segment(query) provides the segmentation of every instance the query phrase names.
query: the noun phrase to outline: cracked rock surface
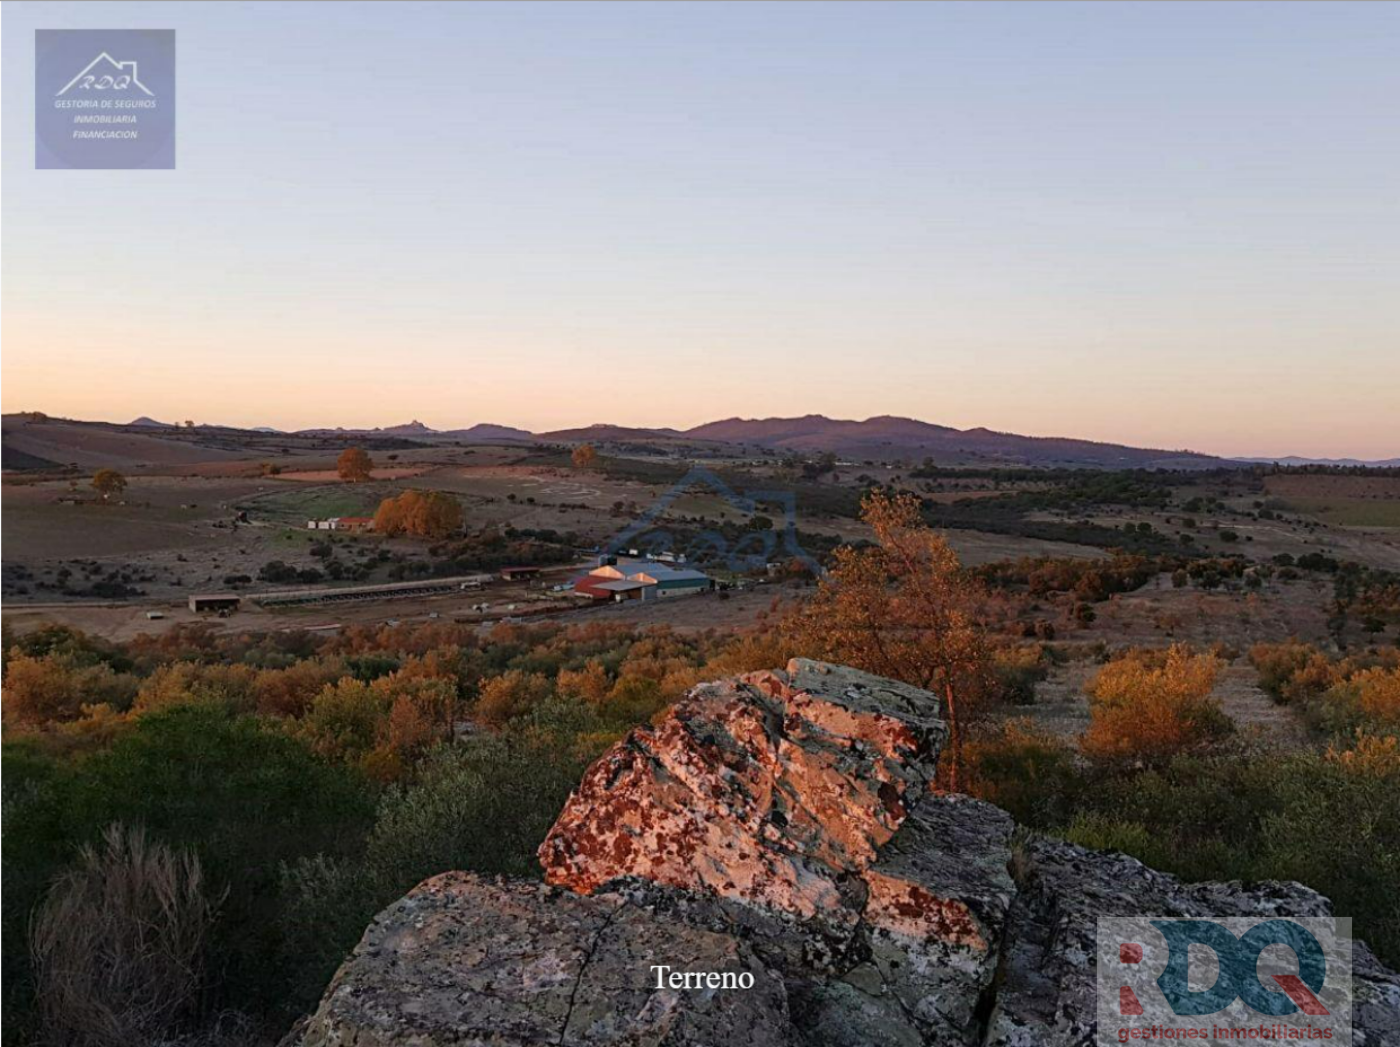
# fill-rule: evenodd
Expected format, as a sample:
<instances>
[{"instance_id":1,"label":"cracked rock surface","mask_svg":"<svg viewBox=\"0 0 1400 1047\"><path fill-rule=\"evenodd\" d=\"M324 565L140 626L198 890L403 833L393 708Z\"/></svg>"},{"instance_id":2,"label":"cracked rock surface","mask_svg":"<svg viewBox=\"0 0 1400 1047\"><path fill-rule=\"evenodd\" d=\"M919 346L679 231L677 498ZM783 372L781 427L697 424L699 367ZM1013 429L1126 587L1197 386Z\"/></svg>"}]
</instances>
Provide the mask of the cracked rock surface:
<instances>
[{"instance_id":1,"label":"cracked rock surface","mask_svg":"<svg viewBox=\"0 0 1400 1047\"><path fill-rule=\"evenodd\" d=\"M307 1047L401 1047L451 1044L456 1047L514 1044L565 1045L650 1044L680 1047L720 1044L736 1030L743 1030L753 1044L796 1045L784 984L738 939L698 928L670 925L617 895L588 898L535 883L494 881L463 873L447 873L426 881L378 917L333 982L301 1041ZM754 988L742 991L656 989L651 965L659 955L680 969L753 974Z\"/></svg>"},{"instance_id":2,"label":"cracked rock surface","mask_svg":"<svg viewBox=\"0 0 1400 1047\"><path fill-rule=\"evenodd\" d=\"M1108 915L1327 915L1328 900L1297 884L1183 884L1128 857L1031 837L1014 846L1011 817L985 802L930 790L945 731L935 695L842 667L795 659L784 671L755 673L699 686L652 727L636 729L590 768L538 852L547 883L487 880L449 872L424 882L376 918L298 1037L302 1047L522 1047L547 1044L584 1047L915 1047L985 1044L989 1047L1086 1047L1095 1041L1095 920ZM1356 1044L1400 1044L1400 981L1356 943ZM752 989L657 989L653 964L681 971L750 972Z\"/></svg>"}]
</instances>

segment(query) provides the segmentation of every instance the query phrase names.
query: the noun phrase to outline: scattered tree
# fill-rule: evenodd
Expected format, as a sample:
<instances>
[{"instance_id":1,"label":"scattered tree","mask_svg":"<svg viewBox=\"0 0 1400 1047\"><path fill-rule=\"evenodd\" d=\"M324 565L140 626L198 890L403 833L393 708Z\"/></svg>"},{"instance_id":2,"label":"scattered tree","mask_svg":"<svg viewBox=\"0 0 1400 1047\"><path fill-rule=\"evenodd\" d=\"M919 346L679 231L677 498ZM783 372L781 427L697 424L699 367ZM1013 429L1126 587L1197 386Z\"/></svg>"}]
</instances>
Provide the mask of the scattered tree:
<instances>
[{"instance_id":1,"label":"scattered tree","mask_svg":"<svg viewBox=\"0 0 1400 1047\"><path fill-rule=\"evenodd\" d=\"M444 492L410 489L395 498L384 499L375 514L374 527L376 533L386 536L406 535L437 540L448 537L461 529L463 521L462 507L456 498Z\"/></svg>"},{"instance_id":2,"label":"scattered tree","mask_svg":"<svg viewBox=\"0 0 1400 1047\"><path fill-rule=\"evenodd\" d=\"M575 468L584 469L592 468L596 463L598 456L597 451L591 443L584 443L575 448L571 455L572 463Z\"/></svg>"},{"instance_id":3,"label":"scattered tree","mask_svg":"<svg viewBox=\"0 0 1400 1047\"><path fill-rule=\"evenodd\" d=\"M371 478L374 463L369 454L361 447L348 448L341 453L337 462L337 470L340 478L352 482L362 482Z\"/></svg>"},{"instance_id":4,"label":"scattered tree","mask_svg":"<svg viewBox=\"0 0 1400 1047\"><path fill-rule=\"evenodd\" d=\"M119 495L127 488L127 480L122 474L113 469L103 468L96 471L91 482L93 487L101 496L104 502L109 500L114 495Z\"/></svg>"}]
</instances>

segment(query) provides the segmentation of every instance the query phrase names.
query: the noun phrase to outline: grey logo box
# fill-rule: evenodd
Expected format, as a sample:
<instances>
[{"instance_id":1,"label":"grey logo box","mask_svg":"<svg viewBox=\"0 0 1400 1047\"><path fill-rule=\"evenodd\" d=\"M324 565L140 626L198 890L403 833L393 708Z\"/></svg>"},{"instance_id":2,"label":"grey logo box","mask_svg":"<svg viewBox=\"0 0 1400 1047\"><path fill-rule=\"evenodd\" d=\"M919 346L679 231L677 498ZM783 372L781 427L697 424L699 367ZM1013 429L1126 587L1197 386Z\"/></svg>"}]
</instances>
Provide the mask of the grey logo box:
<instances>
[{"instance_id":1,"label":"grey logo box","mask_svg":"<svg viewBox=\"0 0 1400 1047\"><path fill-rule=\"evenodd\" d=\"M175 31L146 29L86 30L37 30L35 41L35 160L37 169L173 169L175 165Z\"/></svg>"},{"instance_id":2,"label":"grey logo box","mask_svg":"<svg viewBox=\"0 0 1400 1047\"><path fill-rule=\"evenodd\" d=\"M1351 920L1332 917L1098 917L1096 938L1097 1044L1102 1046L1149 1040L1174 1042L1183 1040L1352 1043L1352 958Z\"/></svg>"}]
</instances>

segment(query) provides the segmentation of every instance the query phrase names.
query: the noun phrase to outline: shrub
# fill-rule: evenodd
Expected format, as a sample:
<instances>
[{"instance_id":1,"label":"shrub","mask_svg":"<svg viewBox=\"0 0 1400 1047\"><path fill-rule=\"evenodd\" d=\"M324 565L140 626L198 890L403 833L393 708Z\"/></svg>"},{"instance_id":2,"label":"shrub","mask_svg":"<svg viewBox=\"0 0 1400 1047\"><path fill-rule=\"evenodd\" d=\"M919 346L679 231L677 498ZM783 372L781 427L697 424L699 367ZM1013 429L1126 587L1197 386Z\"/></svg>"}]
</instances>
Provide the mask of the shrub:
<instances>
[{"instance_id":1,"label":"shrub","mask_svg":"<svg viewBox=\"0 0 1400 1047\"><path fill-rule=\"evenodd\" d=\"M219 901L209 890L198 858L148 841L142 831L113 824L104 832L102 848L82 847L77 863L57 879L36 913L29 932L39 1007L48 1039L77 1047L117 1047L168 1039L194 1017L202 987L206 946Z\"/></svg>"},{"instance_id":2,"label":"shrub","mask_svg":"<svg viewBox=\"0 0 1400 1047\"><path fill-rule=\"evenodd\" d=\"M1388 668L1377 666L1356 672L1327 690L1308 710L1308 719L1317 726L1332 734L1349 734L1361 727L1392 731L1400 729L1400 668Z\"/></svg>"},{"instance_id":3,"label":"shrub","mask_svg":"<svg viewBox=\"0 0 1400 1047\"><path fill-rule=\"evenodd\" d=\"M1046 678L1048 671L1044 657L1044 649L1038 644L1001 648L994 651L992 658L992 670L1001 701L1022 706L1032 704L1035 699L1036 684Z\"/></svg>"},{"instance_id":4,"label":"shrub","mask_svg":"<svg viewBox=\"0 0 1400 1047\"><path fill-rule=\"evenodd\" d=\"M1085 754L1101 759L1134 761L1144 764L1161 763L1187 748L1222 738L1230 733L1233 725L1210 695L1221 663L1212 655L1193 655L1187 647L1178 644L1165 653L1136 651L1104 666L1090 683L1091 724L1082 741Z\"/></svg>"},{"instance_id":5,"label":"shrub","mask_svg":"<svg viewBox=\"0 0 1400 1047\"><path fill-rule=\"evenodd\" d=\"M601 709L609 720L625 724L630 724L649 719L673 701L674 697L663 690L660 681L640 675L622 675L616 682L602 704Z\"/></svg>"},{"instance_id":6,"label":"shrub","mask_svg":"<svg viewBox=\"0 0 1400 1047\"><path fill-rule=\"evenodd\" d=\"M1028 718L1006 721L994 731L978 735L967 747L968 792L1005 809L1024 825L1044 828L1060 824L1074 808L1083 783L1072 747L1063 740L1037 727Z\"/></svg>"},{"instance_id":7,"label":"shrub","mask_svg":"<svg viewBox=\"0 0 1400 1047\"><path fill-rule=\"evenodd\" d=\"M580 746L577 739L593 737L594 719L578 705L549 705L519 719L501 734L483 735L461 745L440 745L431 750L412 783L391 786L384 795L361 860L335 861L319 856L305 858L284 867L284 886L289 899L287 948L302 966L307 983L296 995L314 998L377 911L427 877L449 870L534 877L540 875L535 853L589 761L612 739L599 737L597 745Z\"/></svg>"},{"instance_id":8,"label":"shrub","mask_svg":"<svg viewBox=\"0 0 1400 1047\"><path fill-rule=\"evenodd\" d=\"M1140 823L1096 812L1080 812L1063 834L1068 841L1093 850L1121 851L1155 867L1162 867L1169 863L1169 856L1159 836Z\"/></svg>"},{"instance_id":9,"label":"shrub","mask_svg":"<svg viewBox=\"0 0 1400 1047\"><path fill-rule=\"evenodd\" d=\"M4 682L4 715L7 722L18 726L39 727L57 721L79 718L85 705L107 704L121 710L129 709L136 694L138 681L126 673L116 673L107 663L83 664L73 654L50 654L39 657L16 653L8 659Z\"/></svg>"},{"instance_id":10,"label":"shrub","mask_svg":"<svg viewBox=\"0 0 1400 1047\"><path fill-rule=\"evenodd\" d=\"M518 716L541 704L551 696L552 688L549 679L541 673L531 673L513 669L503 674L484 680L481 685L479 698L475 706L475 715L488 724L502 724L514 717Z\"/></svg>"},{"instance_id":11,"label":"shrub","mask_svg":"<svg viewBox=\"0 0 1400 1047\"><path fill-rule=\"evenodd\" d=\"M259 570L258 579L275 584L280 584L296 582L298 578L298 571L295 567L291 566L280 560L272 560L267 563Z\"/></svg>"},{"instance_id":12,"label":"shrub","mask_svg":"<svg viewBox=\"0 0 1400 1047\"><path fill-rule=\"evenodd\" d=\"M5 987L7 995L21 993L26 983L24 925L45 884L113 822L143 826L156 841L197 854L214 891L228 890L221 919L212 931L211 950L220 977L215 1004L232 1000L248 1010L304 1007L315 1000L288 998L287 981L296 974L297 956L278 952L285 922L277 872L280 863L319 853L334 857L355 851L370 823L374 795L358 775L319 762L307 746L277 726L209 704L178 706L141 716L104 751L71 766L44 759L32 746L5 745Z\"/></svg>"},{"instance_id":13,"label":"shrub","mask_svg":"<svg viewBox=\"0 0 1400 1047\"><path fill-rule=\"evenodd\" d=\"M1400 960L1400 894L1394 887L1400 880L1400 759L1396 756L1394 740L1362 736L1350 751L1294 757L1278 770L1275 801L1263 809L1257 870L1258 876L1301 881L1329 896L1337 912L1355 914L1358 932L1392 965Z\"/></svg>"},{"instance_id":14,"label":"shrub","mask_svg":"<svg viewBox=\"0 0 1400 1047\"><path fill-rule=\"evenodd\" d=\"M1312 660L1323 656L1311 645L1295 641L1272 644L1256 644L1250 649L1249 658L1259 674L1259 684L1261 688L1280 699L1284 698L1285 688L1292 678Z\"/></svg>"}]
</instances>

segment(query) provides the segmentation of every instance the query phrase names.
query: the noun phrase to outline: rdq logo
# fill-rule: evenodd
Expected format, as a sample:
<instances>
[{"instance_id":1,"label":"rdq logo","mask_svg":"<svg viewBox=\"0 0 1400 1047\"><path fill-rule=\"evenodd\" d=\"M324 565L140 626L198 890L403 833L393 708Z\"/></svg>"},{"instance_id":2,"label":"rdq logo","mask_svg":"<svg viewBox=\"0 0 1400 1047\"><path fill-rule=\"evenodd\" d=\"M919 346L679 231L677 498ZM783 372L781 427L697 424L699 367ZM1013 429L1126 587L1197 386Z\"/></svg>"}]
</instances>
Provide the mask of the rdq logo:
<instances>
[{"instance_id":1,"label":"rdq logo","mask_svg":"<svg viewBox=\"0 0 1400 1047\"><path fill-rule=\"evenodd\" d=\"M1325 1040L1335 1043L1351 1043L1351 958L1350 921L1327 918L1132 918L1100 918L1097 943L1098 1043L1125 1043L1140 1039L1277 1040Z\"/></svg>"},{"instance_id":2,"label":"rdq logo","mask_svg":"<svg viewBox=\"0 0 1400 1047\"><path fill-rule=\"evenodd\" d=\"M175 30L42 29L35 31L35 168L40 169L172 169L175 165Z\"/></svg>"},{"instance_id":3,"label":"rdq logo","mask_svg":"<svg viewBox=\"0 0 1400 1047\"><path fill-rule=\"evenodd\" d=\"M155 94L140 80L138 63L134 61L119 61L104 51L91 61L56 93L57 98L75 91L116 92L135 90L151 98Z\"/></svg>"}]
</instances>

